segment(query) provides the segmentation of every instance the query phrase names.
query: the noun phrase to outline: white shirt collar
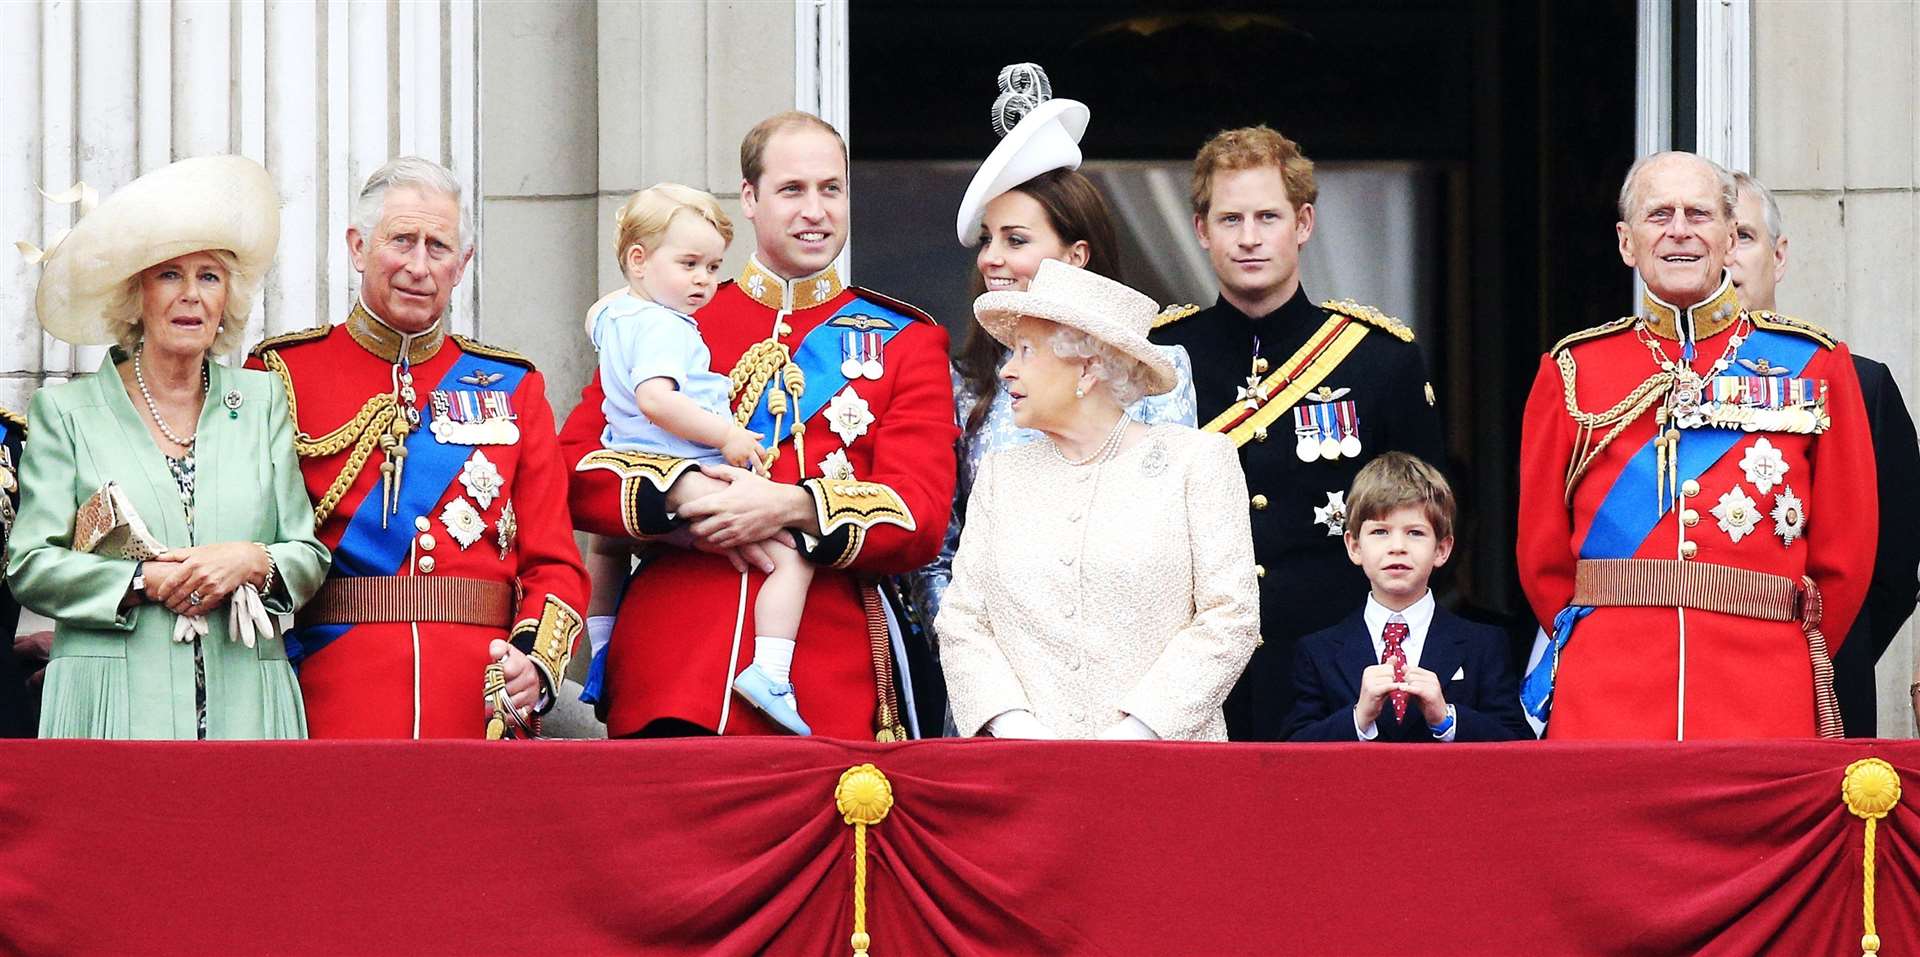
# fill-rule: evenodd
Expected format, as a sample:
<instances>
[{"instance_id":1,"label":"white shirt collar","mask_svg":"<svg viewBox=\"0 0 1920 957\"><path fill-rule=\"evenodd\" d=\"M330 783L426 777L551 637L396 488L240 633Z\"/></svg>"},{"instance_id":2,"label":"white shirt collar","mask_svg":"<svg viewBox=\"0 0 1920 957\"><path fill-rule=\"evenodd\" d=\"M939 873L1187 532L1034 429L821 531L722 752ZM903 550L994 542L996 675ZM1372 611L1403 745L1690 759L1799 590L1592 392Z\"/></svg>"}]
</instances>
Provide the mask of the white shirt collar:
<instances>
[{"instance_id":1,"label":"white shirt collar","mask_svg":"<svg viewBox=\"0 0 1920 957\"><path fill-rule=\"evenodd\" d=\"M1418 665L1425 640L1435 613L1436 603L1432 592L1429 588L1415 603L1402 611L1396 613L1379 602L1370 592L1362 613L1373 645L1376 661L1384 651L1383 629L1390 619L1397 613L1409 626L1409 634L1402 644L1410 665Z\"/></svg>"}]
</instances>

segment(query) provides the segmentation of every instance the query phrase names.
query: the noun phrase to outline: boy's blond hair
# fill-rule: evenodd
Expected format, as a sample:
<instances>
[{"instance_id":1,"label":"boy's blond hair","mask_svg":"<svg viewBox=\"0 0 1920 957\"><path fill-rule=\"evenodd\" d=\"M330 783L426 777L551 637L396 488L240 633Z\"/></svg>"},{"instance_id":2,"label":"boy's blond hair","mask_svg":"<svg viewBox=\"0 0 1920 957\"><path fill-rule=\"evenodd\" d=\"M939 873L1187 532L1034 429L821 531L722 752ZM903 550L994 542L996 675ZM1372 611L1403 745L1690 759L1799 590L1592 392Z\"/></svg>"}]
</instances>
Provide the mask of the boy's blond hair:
<instances>
[{"instance_id":1,"label":"boy's blond hair","mask_svg":"<svg viewBox=\"0 0 1920 957\"><path fill-rule=\"evenodd\" d=\"M1359 471L1346 497L1346 535L1356 536L1366 520L1382 520L1398 509L1411 506L1421 508L1438 541L1452 538L1455 501L1450 486L1440 470L1417 457L1403 452L1389 451L1376 457Z\"/></svg>"},{"instance_id":2,"label":"boy's blond hair","mask_svg":"<svg viewBox=\"0 0 1920 957\"><path fill-rule=\"evenodd\" d=\"M1297 144L1269 127L1259 125L1222 131L1207 141L1194 157L1190 190L1190 199L1194 215L1205 217L1210 209L1214 176L1219 173L1271 166L1279 169L1288 198L1296 212L1317 200L1317 187L1314 177L1314 164L1301 151Z\"/></svg>"},{"instance_id":3,"label":"boy's blond hair","mask_svg":"<svg viewBox=\"0 0 1920 957\"><path fill-rule=\"evenodd\" d=\"M720 233L724 244L730 244L733 236L732 224L715 198L707 192L677 183L663 182L637 192L626 201L615 214L616 236L616 259L622 274L626 274L627 251L637 244L648 250L655 248L668 229L674 217L684 212L700 216Z\"/></svg>"}]
</instances>

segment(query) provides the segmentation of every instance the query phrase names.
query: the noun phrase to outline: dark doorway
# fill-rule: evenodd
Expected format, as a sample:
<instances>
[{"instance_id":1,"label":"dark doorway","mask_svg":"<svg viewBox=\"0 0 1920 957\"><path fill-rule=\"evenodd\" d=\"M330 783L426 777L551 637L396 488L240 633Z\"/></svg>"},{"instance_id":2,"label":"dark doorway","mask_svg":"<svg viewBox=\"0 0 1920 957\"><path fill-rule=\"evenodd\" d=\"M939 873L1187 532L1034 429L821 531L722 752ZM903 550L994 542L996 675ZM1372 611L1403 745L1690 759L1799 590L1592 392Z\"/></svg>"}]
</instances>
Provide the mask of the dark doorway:
<instances>
[{"instance_id":1,"label":"dark doorway","mask_svg":"<svg viewBox=\"0 0 1920 957\"><path fill-rule=\"evenodd\" d=\"M1533 627L1512 566L1520 415L1543 350L1568 332L1621 315L1629 308L1630 277L1614 250L1615 193L1634 152L1636 6L1627 0L1572 4L1533 0L1310 0L1303 2L896 3L853 0L849 14L856 281L924 304L959 334L969 320L964 291L973 253L956 243L953 220L965 182L996 141L987 121L1000 66L1029 60L1047 68L1056 94L1087 102L1094 118L1081 147L1102 188L1149 173L1164 197L1169 175L1185 196L1185 165L1201 142L1219 129L1265 122L1299 142L1329 178L1392 174L1410 184L1410 248L1316 264L1310 243L1302 280L1316 298L1366 297L1325 277L1354 277L1345 284L1408 291L1403 301L1374 301L1387 313L1414 317L1447 419L1451 475L1461 501L1460 556L1443 588L1476 617L1507 622L1530 639ZM1187 256L1194 242L1180 217L1126 218L1128 256L1150 259ZM1172 269L1148 270L1138 285L1162 301L1213 301L1214 289ZM1377 249L1358 235L1346 249Z\"/></svg>"}]
</instances>

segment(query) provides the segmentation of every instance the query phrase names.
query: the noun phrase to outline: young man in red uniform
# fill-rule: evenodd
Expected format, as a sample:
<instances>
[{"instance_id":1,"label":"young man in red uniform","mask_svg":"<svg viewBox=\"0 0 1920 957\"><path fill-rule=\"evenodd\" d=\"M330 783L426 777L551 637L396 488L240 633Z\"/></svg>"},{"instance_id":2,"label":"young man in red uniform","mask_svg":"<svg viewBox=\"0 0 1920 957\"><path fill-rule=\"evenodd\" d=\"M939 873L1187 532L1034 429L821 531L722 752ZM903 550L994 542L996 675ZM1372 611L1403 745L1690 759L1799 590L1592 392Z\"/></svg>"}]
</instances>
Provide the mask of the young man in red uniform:
<instances>
[{"instance_id":1,"label":"young man in red uniform","mask_svg":"<svg viewBox=\"0 0 1920 957\"><path fill-rule=\"evenodd\" d=\"M1539 619L1551 634L1544 655L1523 684L1522 701L1554 738L1694 738L1839 735L1830 658L1861 607L1874 562L1877 503L1872 491L1873 451L1858 382L1847 348L1810 323L1742 309L1724 268L1733 246L1734 182L1724 169L1690 153L1664 153L1636 162L1621 191L1620 256L1648 287L1642 314L1573 334L1544 357L1524 416L1518 556L1521 581Z\"/></svg>"},{"instance_id":2,"label":"young man in red uniform","mask_svg":"<svg viewBox=\"0 0 1920 957\"><path fill-rule=\"evenodd\" d=\"M726 283L696 316L717 372L734 374L736 415L775 452L770 479L732 468L707 468L731 485L695 501L681 501L674 482L692 463L648 454L600 449L603 392L596 375L561 432L562 448L574 471L569 498L577 527L602 535L641 539L665 536L627 588L600 668L609 734L615 736L703 733L777 733L780 729L732 692L731 681L753 652L752 598L765 574L737 571L734 561L766 567L752 544L787 530L817 567L796 641L791 673L814 733L842 738L891 739L905 734L887 618L874 580L930 562L941 544L953 492L955 426L945 332L924 313L866 290L844 285L834 265L849 233L845 144L830 125L807 113L784 113L758 123L741 144L742 208L754 227L757 250L737 281Z\"/></svg>"},{"instance_id":3,"label":"young man in red uniform","mask_svg":"<svg viewBox=\"0 0 1920 957\"><path fill-rule=\"evenodd\" d=\"M489 663L502 662L506 691L531 728L532 712L550 706L580 629L586 581L565 508L566 468L560 457L542 377L525 358L444 331L446 304L473 253L471 225L452 174L427 160L403 156L371 174L346 239L353 265L362 275L360 296L344 323L268 339L247 363L282 376L299 430L296 443L321 535L335 557L327 583L301 613L286 645L298 664L311 737L482 737L494 710L483 696Z\"/></svg>"}]
</instances>

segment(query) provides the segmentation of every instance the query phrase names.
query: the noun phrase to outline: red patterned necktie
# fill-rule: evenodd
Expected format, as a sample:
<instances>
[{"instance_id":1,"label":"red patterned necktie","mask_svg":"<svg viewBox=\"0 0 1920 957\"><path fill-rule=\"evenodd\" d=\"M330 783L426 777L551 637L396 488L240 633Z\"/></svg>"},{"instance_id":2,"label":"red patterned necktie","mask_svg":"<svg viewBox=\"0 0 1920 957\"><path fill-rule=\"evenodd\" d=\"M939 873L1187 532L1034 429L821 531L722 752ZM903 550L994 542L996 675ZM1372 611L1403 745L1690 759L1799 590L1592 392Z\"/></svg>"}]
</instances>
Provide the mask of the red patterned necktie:
<instances>
[{"instance_id":1,"label":"red patterned necktie","mask_svg":"<svg viewBox=\"0 0 1920 957\"><path fill-rule=\"evenodd\" d=\"M1408 623L1396 619L1385 624L1383 631L1383 641L1384 647L1382 663L1392 664L1395 682L1405 682L1408 664L1403 642L1410 634ZM1404 691L1393 691L1388 694L1397 721L1404 721L1408 703L1408 693Z\"/></svg>"}]
</instances>

